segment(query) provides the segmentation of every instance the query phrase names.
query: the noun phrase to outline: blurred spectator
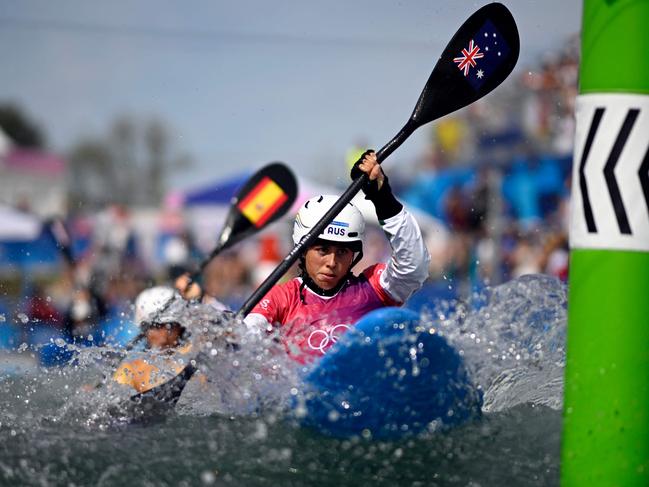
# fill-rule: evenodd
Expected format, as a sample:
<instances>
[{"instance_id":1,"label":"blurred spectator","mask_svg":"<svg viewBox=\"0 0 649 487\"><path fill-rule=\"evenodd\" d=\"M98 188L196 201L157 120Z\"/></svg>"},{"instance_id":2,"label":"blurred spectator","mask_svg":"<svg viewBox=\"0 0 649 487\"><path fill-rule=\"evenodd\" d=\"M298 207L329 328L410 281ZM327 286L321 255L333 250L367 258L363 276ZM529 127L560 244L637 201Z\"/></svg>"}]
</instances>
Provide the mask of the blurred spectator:
<instances>
[{"instance_id":1,"label":"blurred spectator","mask_svg":"<svg viewBox=\"0 0 649 487\"><path fill-rule=\"evenodd\" d=\"M352 167L367 149L369 146L368 141L364 138L360 138L346 151L345 160L345 168L347 172L351 171Z\"/></svg>"},{"instance_id":2,"label":"blurred spectator","mask_svg":"<svg viewBox=\"0 0 649 487\"><path fill-rule=\"evenodd\" d=\"M169 237L165 243L163 251L163 255L164 263L167 268L167 277L171 283L181 275L196 268L200 263L201 257L194 238L189 230L184 230L182 233Z\"/></svg>"},{"instance_id":3,"label":"blurred spectator","mask_svg":"<svg viewBox=\"0 0 649 487\"><path fill-rule=\"evenodd\" d=\"M543 247L540 260L540 266L543 272L556 277L565 282L568 277L569 253L568 239L566 234L562 232L558 232L549 235Z\"/></svg>"},{"instance_id":4,"label":"blurred spectator","mask_svg":"<svg viewBox=\"0 0 649 487\"><path fill-rule=\"evenodd\" d=\"M520 223L525 228L531 228L539 223L542 217L540 207L538 188L531 165L532 161L528 159L517 158L510 167L503 183L503 193L506 199L510 203L513 215Z\"/></svg>"},{"instance_id":5,"label":"blurred spectator","mask_svg":"<svg viewBox=\"0 0 649 487\"><path fill-rule=\"evenodd\" d=\"M540 248L537 246L533 235L526 234L519 237L511 255L511 277L515 278L523 275L539 273L541 270L541 262Z\"/></svg>"},{"instance_id":6,"label":"blurred spectator","mask_svg":"<svg viewBox=\"0 0 649 487\"><path fill-rule=\"evenodd\" d=\"M257 262L251 272L251 285L255 288L262 284L264 280L268 277L281 261L283 257L280 252L278 239L276 235L272 233L267 233L259 238Z\"/></svg>"},{"instance_id":7,"label":"blurred spectator","mask_svg":"<svg viewBox=\"0 0 649 487\"><path fill-rule=\"evenodd\" d=\"M99 282L103 283L111 276L115 276L128 269L132 272L137 269L144 271L142 262L140 261L136 238L131 225L129 210L121 205L111 205L97 217L92 253L93 259L93 272Z\"/></svg>"},{"instance_id":8,"label":"blurred spectator","mask_svg":"<svg viewBox=\"0 0 649 487\"><path fill-rule=\"evenodd\" d=\"M45 324L50 324L54 326L61 326L63 320L61 314L52 303L52 299L48 297L43 288L40 284L37 283L32 286L32 292L27 298L25 309L25 313L30 321L34 321L41 322Z\"/></svg>"},{"instance_id":9,"label":"blurred spectator","mask_svg":"<svg viewBox=\"0 0 649 487\"><path fill-rule=\"evenodd\" d=\"M72 343L93 344L94 340L99 340L100 323L106 318L108 311L102 298L97 294L92 292L87 288L83 287L76 290L69 308L66 313L64 325L64 333L67 340Z\"/></svg>"},{"instance_id":10,"label":"blurred spectator","mask_svg":"<svg viewBox=\"0 0 649 487\"><path fill-rule=\"evenodd\" d=\"M488 216L489 202L489 195L490 191L488 179L488 172L486 168L482 167L477 170L477 176L475 181L469 188L470 192L468 198L470 209L468 226L471 230L477 232L483 233L486 224L486 220Z\"/></svg>"},{"instance_id":11,"label":"blurred spectator","mask_svg":"<svg viewBox=\"0 0 649 487\"><path fill-rule=\"evenodd\" d=\"M471 217L470 213L469 202L462 189L458 186L453 186L450 190L446 197L445 204L445 215L451 229L451 230L460 232L469 230L470 221Z\"/></svg>"},{"instance_id":12,"label":"blurred spectator","mask_svg":"<svg viewBox=\"0 0 649 487\"><path fill-rule=\"evenodd\" d=\"M214 258L204 270L203 279L204 291L207 295L212 296L232 309L236 310L240 307L248 296L251 288L251 283L250 278L252 270L247 268L236 250L228 250Z\"/></svg>"}]
</instances>

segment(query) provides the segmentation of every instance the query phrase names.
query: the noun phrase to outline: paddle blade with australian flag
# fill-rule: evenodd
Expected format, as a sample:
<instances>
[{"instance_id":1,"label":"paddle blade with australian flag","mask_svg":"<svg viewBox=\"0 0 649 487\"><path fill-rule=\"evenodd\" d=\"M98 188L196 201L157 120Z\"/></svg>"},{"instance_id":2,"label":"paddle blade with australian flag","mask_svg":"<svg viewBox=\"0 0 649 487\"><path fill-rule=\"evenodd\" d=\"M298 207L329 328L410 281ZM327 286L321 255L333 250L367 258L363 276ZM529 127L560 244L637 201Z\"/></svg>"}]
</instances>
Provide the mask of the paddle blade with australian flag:
<instances>
[{"instance_id":1,"label":"paddle blade with australian flag","mask_svg":"<svg viewBox=\"0 0 649 487\"><path fill-rule=\"evenodd\" d=\"M450 41L437 62L413 112L411 119L416 126L420 126L463 107L484 96L503 82L510 75L519 57L520 45L518 30L513 17L508 9L500 3L491 3L477 10L459 29Z\"/></svg>"},{"instance_id":2,"label":"paddle blade with australian flag","mask_svg":"<svg viewBox=\"0 0 649 487\"><path fill-rule=\"evenodd\" d=\"M283 216L291 207L297 196L297 182L291 170L281 162L274 162L263 167L248 179L231 201L231 208L219 238L219 247L221 251Z\"/></svg>"}]
</instances>

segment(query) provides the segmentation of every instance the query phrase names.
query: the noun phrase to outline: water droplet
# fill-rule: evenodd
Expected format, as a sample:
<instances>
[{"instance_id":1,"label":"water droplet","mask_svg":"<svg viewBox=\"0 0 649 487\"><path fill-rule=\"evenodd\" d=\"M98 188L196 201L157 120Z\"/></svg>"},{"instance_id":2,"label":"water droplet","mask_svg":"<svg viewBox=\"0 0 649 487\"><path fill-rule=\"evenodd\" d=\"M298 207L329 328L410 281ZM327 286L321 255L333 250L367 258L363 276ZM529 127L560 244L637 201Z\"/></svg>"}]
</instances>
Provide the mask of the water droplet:
<instances>
[{"instance_id":1,"label":"water droplet","mask_svg":"<svg viewBox=\"0 0 649 487\"><path fill-rule=\"evenodd\" d=\"M213 484L216 480L216 476L213 472L209 471L205 471L201 473L201 480L205 485L209 485Z\"/></svg>"},{"instance_id":2,"label":"water droplet","mask_svg":"<svg viewBox=\"0 0 649 487\"><path fill-rule=\"evenodd\" d=\"M255 432L253 434L253 438L259 440L263 440L267 438L268 434L268 428L266 424L262 421L258 421L256 424Z\"/></svg>"}]
</instances>

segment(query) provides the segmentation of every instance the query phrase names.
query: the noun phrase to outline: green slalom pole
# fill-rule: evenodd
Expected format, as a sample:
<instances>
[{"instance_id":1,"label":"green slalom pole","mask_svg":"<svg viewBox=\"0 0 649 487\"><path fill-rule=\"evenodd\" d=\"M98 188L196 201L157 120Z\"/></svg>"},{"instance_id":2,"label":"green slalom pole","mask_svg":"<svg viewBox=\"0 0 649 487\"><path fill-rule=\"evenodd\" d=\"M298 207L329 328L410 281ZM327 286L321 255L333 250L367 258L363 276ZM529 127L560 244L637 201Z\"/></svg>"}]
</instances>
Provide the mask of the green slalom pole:
<instances>
[{"instance_id":1,"label":"green slalom pole","mask_svg":"<svg viewBox=\"0 0 649 487\"><path fill-rule=\"evenodd\" d=\"M577 100L575 146L572 187L570 236L571 248L568 305L568 334L561 461L561 482L563 487L582 486L649 486L649 0L584 0L580 80L580 93Z\"/></svg>"}]
</instances>

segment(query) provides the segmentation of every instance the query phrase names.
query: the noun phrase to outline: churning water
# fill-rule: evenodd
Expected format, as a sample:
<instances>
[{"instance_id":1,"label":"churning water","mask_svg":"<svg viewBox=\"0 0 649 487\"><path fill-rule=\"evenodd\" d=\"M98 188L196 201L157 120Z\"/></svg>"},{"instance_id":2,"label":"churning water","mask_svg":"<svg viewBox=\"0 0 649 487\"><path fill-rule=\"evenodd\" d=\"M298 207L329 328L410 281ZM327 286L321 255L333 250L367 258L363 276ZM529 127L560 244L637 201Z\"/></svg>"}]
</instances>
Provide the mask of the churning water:
<instances>
[{"instance_id":1,"label":"churning water","mask_svg":"<svg viewBox=\"0 0 649 487\"><path fill-rule=\"evenodd\" d=\"M484 393L483 417L453 429L392 441L378 441L363 437L332 439L297 425L284 414L287 405L300 388L299 373L274 344L248 339L235 354L217 346L204 375L208 380L192 380L174 411L149 422L136 424L120 421L110 414L111 406L128 396L130 392L106 385L97 389L90 387L113 369L109 357L120 351L96 347L79 350L74 366L41 369L5 376L0 383L0 484L5 485L152 485L196 485L269 486L284 485L541 486L558 485L566 309L566 288L557 280L543 276L526 276L478 294L466 302L438 304L422 314L462 355L474 382Z\"/></svg>"}]
</instances>

